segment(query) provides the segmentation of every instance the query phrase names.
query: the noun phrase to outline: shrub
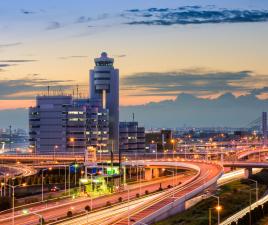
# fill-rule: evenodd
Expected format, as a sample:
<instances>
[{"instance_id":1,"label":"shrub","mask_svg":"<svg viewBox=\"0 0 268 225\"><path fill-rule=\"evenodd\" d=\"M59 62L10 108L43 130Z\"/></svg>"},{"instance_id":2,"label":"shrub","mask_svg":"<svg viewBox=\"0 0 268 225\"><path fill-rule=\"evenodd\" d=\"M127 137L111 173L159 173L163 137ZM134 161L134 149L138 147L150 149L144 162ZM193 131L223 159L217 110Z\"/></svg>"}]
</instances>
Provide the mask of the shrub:
<instances>
[{"instance_id":1,"label":"shrub","mask_svg":"<svg viewBox=\"0 0 268 225\"><path fill-rule=\"evenodd\" d=\"M121 198L120 196L118 199L118 202L122 202L123 200L122 196Z\"/></svg>"},{"instance_id":2,"label":"shrub","mask_svg":"<svg viewBox=\"0 0 268 225\"><path fill-rule=\"evenodd\" d=\"M138 193L136 193L136 197L139 198L140 196L140 194Z\"/></svg>"},{"instance_id":3,"label":"shrub","mask_svg":"<svg viewBox=\"0 0 268 225\"><path fill-rule=\"evenodd\" d=\"M42 216L42 218L39 218L39 223L41 224L45 224L45 220Z\"/></svg>"},{"instance_id":4,"label":"shrub","mask_svg":"<svg viewBox=\"0 0 268 225\"><path fill-rule=\"evenodd\" d=\"M111 206L113 204L109 201L107 201L106 204L106 206Z\"/></svg>"},{"instance_id":5,"label":"shrub","mask_svg":"<svg viewBox=\"0 0 268 225\"><path fill-rule=\"evenodd\" d=\"M85 211L89 212L91 209L92 208L88 205L85 206Z\"/></svg>"},{"instance_id":6,"label":"shrub","mask_svg":"<svg viewBox=\"0 0 268 225\"><path fill-rule=\"evenodd\" d=\"M148 195L149 193L149 191L147 189L145 192L145 195Z\"/></svg>"},{"instance_id":7,"label":"shrub","mask_svg":"<svg viewBox=\"0 0 268 225\"><path fill-rule=\"evenodd\" d=\"M72 211L68 211L67 213L67 217L72 217L73 215Z\"/></svg>"}]
</instances>

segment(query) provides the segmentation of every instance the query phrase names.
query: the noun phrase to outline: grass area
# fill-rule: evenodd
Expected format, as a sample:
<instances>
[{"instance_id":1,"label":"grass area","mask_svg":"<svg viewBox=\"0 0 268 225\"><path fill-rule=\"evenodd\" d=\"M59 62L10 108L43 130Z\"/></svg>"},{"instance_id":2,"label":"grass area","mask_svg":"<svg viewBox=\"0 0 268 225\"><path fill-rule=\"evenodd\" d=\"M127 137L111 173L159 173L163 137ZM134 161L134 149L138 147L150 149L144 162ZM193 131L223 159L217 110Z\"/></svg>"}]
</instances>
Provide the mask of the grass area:
<instances>
[{"instance_id":1,"label":"grass area","mask_svg":"<svg viewBox=\"0 0 268 225\"><path fill-rule=\"evenodd\" d=\"M266 218L261 219L261 221L258 221L260 222L256 224L259 225L267 225L268 223L268 216L264 217Z\"/></svg>"},{"instance_id":2,"label":"grass area","mask_svg":"<svg viewBox=\"0 0 268 225\"><path fill-rule=\"evenodd\" d=\"M221 221L230 216L236 212L248 206L249 202L249 189L255 188L255 183L248 180L242 180L238 181L234 181L219 188L221 189L214 194L220 196L220 205L222 206L221 217ZM205 225L209 224L208 218L209 208L215 208L217 204L217 200L214 198L209 198L204 200L187 210L183 212L168 218L165 220L155 223L155 225ZM268 180L268 170L264 170L257 174L252 177L253 179L258 180L259 184L259 196L262 196L267 188ZM214 209L212 209L212 224L217 224L217 211ZM255 199L255 191L252 191L252 203ZM260 224L262 225L268 224L266 223Z\"/></svg>"}]
</instances>

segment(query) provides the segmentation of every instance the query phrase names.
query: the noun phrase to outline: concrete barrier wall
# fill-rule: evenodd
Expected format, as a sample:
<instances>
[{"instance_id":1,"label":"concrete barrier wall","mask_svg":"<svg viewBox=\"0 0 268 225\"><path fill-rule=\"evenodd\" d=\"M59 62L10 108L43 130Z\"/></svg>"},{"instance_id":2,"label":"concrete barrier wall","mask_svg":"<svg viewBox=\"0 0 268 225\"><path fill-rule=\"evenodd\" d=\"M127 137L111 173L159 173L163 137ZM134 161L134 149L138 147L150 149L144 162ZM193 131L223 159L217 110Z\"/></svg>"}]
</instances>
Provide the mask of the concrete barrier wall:
<instances>
[{"instance_id":1,"label":"concrete barrier wall","mask_svg":"<svg viewBox=\"0 0 268 225\"><path fill-rule=\"evenodd\" d=\"M184 196L165 206L151 214L141 220L141 221L135 223L135 225L137 225L141 222L146 224L150 224L161 220L180 212L184 211L186 201L200 193L204 190L212 185L217 182L217 181L220 177L222 174L222 173L205 183L201 186L195 189L189 193Z\"/></svg>"}]
</instances>

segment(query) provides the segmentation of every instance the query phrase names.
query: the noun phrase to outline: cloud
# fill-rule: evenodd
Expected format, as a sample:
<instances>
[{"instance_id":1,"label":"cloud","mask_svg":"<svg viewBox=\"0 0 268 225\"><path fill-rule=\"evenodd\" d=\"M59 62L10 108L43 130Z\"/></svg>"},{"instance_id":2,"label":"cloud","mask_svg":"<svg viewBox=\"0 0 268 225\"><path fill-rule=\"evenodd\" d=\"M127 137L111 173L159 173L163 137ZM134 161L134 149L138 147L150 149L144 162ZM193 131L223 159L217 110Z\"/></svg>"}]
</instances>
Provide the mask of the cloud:
<instances>
[{"instance_id":1,"label":"cloud","mask_svg":"<svg viewBox=\"0 0 268 225\"><path fill-rule=\"evenodd\" d=\"M23 44L20 42L16 42L14 43L0 44L0 48L4 48L17 46Z\"/></svg>"},{"instance_id":2,"label":"cloud","mask_svg":"<svg viewBox=\"0 0 268 225\"><path fill-rule=\"evenodd\" d=\"M13 64L0 64L0 68L6 67L13 66Z\"/></svg>"},{"instance_id":3,"label":"cloud","mask_svg":"<svg viewBox=\"0 0 268 225\"><path fill-rule=\"evenodd\" d=\"M74 22L77 23L85 23L93 20L92 19L91 17L81 16Z\"/></svg>"},{"instance_id":4,"label":"cloud","mask_svg":"<svg viewBox=\"0 0 268 225\"><path fill-rule=\"evenodd\" d=\"M74 81L70 80L50 80L40 77L41 76L37 74L33 74L14 80L0 80L0 99L32 99L34 98L36 94L46 91L48 86L51 86L51 90L59 91L57 92L59 93L66 91L64 90L69 90L73 88L73 85L69 84Z\"/></svg>"},{"instance_id":5,"label":"cloud","mask_svg":"<svg viewBox=\"0 0 268 225\"><path fill-rule=\"evenodd\" d=\"M22 63L31 62L35 62L39 60L35 60L23 59L16 59L14 60L0 60L1 63Z\"/></svg>"},{"instance_id":6,"label":"cloud","mask_svg":"<svg viewBox=\"0 0 268 225\"><path fill-rule=\"evenodd\" d=\"M46 28L46 30L53 30L58 29L64 26L62 25L58 22L56 21L54 21L50 23Z\"/></svg>"},{"instance_id":7,"label":"cloud","mask_svg":"<svg viewBox=\"0 0 268 225\"><path fill-rule=\"evenodd\" d=\"M123 58L127 56L126 54L121 54L117 55L113 55L114 58Z\"/></svg>"},{"instance_id":8,"label":"cloud","mask_svg":"<svg viewBox=\"0 0 268 225\"><path fill-rule=\"evenodd\" d=\"M73 55L75 56L71 56L59 57L59 59L65 59L78 58L86 58L89 56L81 55Z\"/></svg>"},{"instance_id":9,"label":"cloud","mask_svg":"<svg viewBox=\"0 0 268 225\"><path fill-rule=\"evenodd\" d=\"M219 95L228 92L243 94L258 90L260 85L264 86L268 86L268 76L261 75L256 75L251 71L227 72L207 71L199 69L187 70L161 73L149 72L139 73L121 78L122 90L129 92L129 96L175 96L182 92L193 94L200 96Z\"/></svg>"},{"instance_id":10,"label":"cloud","mask_svg":"<svg viewBox=\"0 0 268 225\"><path fill-rule=\"evenodd\" d=\"M24 15L34 14L36 12L32 11L23 9L21 9L21 13L26 14Z\"/></svg>"},{"instance_id":11,"label":"cloud","mask_svg":"<svg viewBox=\"0 0 268 225\"><path fill-rule=\"evenodd\" d=\"M151 8L142 10L138 9L131 9L122 14L122 16L131 20L125 23L131 25L158 25L167 26L179 24L179 25L196 24L219 23L231 23L254 22L264 22L268 21L268 10L253 10L231 9L218 9L211 6L207 7L195 6L183 6L185 7L171 8Z\"/></svg>"}]
</instances>

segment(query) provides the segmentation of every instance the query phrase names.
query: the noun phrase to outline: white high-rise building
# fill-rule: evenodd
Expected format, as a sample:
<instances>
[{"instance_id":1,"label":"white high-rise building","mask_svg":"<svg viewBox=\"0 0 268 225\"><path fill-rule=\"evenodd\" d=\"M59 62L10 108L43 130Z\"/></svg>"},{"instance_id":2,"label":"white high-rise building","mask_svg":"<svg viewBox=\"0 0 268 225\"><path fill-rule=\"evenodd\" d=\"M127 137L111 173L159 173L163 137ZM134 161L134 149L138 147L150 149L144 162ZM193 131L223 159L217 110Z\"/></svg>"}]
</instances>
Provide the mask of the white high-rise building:
<instances>
[{"instance_id":1,"label":"white high-rise building","mask_svg":"<svg viewBox=\"0 0 268 225\"><path fill-rule=\"evenodd\" d=\"M93 70L90 70L90 99L101 99L103 108L109 110L109 137L112 142L114 147L114 151L119 152L119 70L114 68L113 64L115 59L107 57L107 53L103 52L100 58L95 58L95 66Z\"/></svg>"}]
</instances>

